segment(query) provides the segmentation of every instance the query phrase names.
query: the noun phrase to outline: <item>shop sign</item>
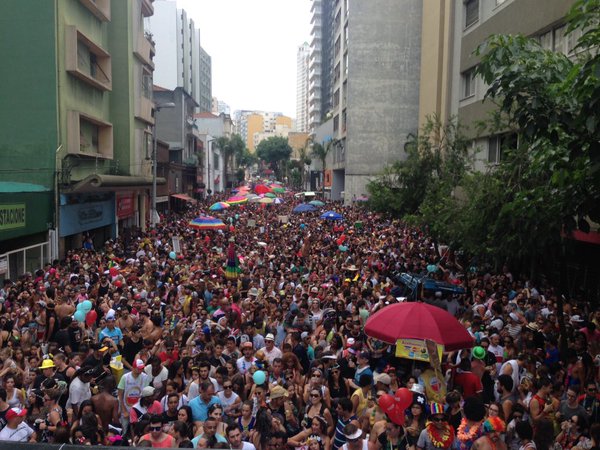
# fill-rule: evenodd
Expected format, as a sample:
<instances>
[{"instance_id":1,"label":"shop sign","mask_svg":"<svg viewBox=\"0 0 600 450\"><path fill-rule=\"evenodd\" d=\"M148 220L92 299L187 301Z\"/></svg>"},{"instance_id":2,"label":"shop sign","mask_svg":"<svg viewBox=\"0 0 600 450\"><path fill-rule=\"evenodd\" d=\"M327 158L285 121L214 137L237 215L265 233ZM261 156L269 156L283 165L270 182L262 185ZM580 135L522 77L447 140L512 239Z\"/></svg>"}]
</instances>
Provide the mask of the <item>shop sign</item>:
<instances>
[{"instance_id":1,"label":"shop sign","mask_svg":"<svg viewBox=\"0 0 600 450\"><path fill-rule=\"evenodd\" d=\"M117 211L116 213L118 218L121 219L126 218L131 216L135 214L134 199L134 195L127 195L125 196L118 196L116 204Z\"/></svg>"},{"instance_id":2,"label":"shop sign","mask_svg":"<svg viewBox=\"0 0 600 450\"><path fill-rule=\"evenodd\" d=\"M26 204L0 204L0 230L8 230L25 227L26 225Z\"/></svg>"}]
</instances>

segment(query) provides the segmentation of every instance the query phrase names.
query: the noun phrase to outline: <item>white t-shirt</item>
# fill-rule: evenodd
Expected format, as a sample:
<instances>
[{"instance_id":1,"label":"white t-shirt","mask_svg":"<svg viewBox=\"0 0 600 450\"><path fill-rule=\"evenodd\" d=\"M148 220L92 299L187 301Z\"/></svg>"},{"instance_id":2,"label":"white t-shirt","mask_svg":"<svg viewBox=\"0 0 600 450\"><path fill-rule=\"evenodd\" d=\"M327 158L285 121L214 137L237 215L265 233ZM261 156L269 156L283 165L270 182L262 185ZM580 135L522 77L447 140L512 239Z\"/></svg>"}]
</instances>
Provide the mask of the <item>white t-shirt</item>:
<instances>
[{"instance_id":1,"label":"white t-shirt","mask_svg":"<svg viewBox=\"0 0 600 450\"><path fill-rule=\"evenodd\" d=\"M144 372L140 373L135 379L131 371L122 376L118 386L118 390L123 390L123 401L126 411L129 411L133 405L137 403L141 397L141 393L144 387L148 386L150 382L150 377Z\"/></svg>"},{"instance_id":2,"label":"white t-shirt","mask_svg":"<svg viewBox=\"0 0 600 450\"><path fill-rule=\"evenodd\" d=\"M266 347L261 348L261 350L265 355L270 365L272 365L274 360L274 359L282 357L282 353L280 349L274 346L272 350L269 352Z\"/></svg>"},{"instance_id":3,"label":"white t-shirt","mask_svg":"<svg viewBox=\"0 0 600 450\"><path fill-rule=\"evenodd\" d=\"M0 432L0 441L26 442L29 440L34 431L26 423L22 422L14 429L10 428L7 424Z\"/></svg>"},{"instance_id":4,"label":"white t-shirt","mask_svg":"<svg viewBox=\"0 0 600 450\"><path fill-rule=\"evenodd\" d=\"M256 450L255 446L251 443L250 442L242 441L242 449L240 450Z\"/></svg>"},{"instance_id":5,"label":"white t-shirt","mask_svg":"<svg viewBox=\"0 0 600 450\"><path fill-rule=\"evenodd\" d=\"M221 402L221 404L225 407L227 407L233 405L239 396L239 395L234 392L232 392L232 394L229 398L225 396L225 395L224 391L222 391L217 393L217 396Z\"/></svg>"},{"instance_id":6,"label":"white t-shirt","mask_svg":"<svg viewBox=\"0 0 600 450\"><path fill-rule=\"evenodd\" d=\"M79 377L75 377L71 383L69 387L69 397L66 405L75 405L79 406L82 402L91 398L90 383L83 383Z\"/></svg>"},{"instance_id":7,"label":"white t-shirt","mask_svg":"<svg viewBox=\"0 0 600 450\"><path fill-rule=\"evenodd\" d=\"M148 365L143 371L152 379L151 385L156 389L161 389L165 382L168 380L169 376L168 369L165 367L163 367L160 373L155 377L152 376L152 366Z\"/></svg>"}]
</instances>

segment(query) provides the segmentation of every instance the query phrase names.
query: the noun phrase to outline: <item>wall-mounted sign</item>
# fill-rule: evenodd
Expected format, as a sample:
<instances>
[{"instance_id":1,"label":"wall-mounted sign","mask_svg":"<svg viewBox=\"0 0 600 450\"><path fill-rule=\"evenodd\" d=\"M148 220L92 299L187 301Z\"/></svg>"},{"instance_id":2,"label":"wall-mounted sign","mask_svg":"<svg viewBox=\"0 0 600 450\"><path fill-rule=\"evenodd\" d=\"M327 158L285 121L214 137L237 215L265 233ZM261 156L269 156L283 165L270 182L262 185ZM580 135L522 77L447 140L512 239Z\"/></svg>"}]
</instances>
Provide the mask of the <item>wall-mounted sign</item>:
<instances>
[{"instance_id":1,"label":"wall-mounted sign","mask_svg":"<svg viewBox=\"0 0 600 450\"><path fill-rule=\"evenodd\" d=\"M25 227L26 225L26 206L23 202L22 204L0 204L0 230L7 230Z\"/></svg>"}]
</instances>

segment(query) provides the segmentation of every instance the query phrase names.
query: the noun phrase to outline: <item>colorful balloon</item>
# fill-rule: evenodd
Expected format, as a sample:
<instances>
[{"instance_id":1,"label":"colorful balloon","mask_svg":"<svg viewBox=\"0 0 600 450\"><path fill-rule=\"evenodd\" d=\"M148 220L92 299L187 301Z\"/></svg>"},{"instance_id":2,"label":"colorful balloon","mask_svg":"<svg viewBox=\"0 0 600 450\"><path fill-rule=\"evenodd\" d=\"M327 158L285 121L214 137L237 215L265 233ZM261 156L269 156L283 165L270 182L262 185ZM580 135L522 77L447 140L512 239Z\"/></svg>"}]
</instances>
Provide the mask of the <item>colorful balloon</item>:
<instances>
[{"instance_id":1,"label":"colorful balloon","mask_svg":"<svg viewBox=\"0 0 600 450\"><path fill-rule=\"evenodd\" d=\"M86 313L82 310L77 310L74 314L73 319L79 322L83 322L84 321L86 317Z\"/></svg>"},{"instance_id":2,"label":"colorful balloon","mask_svg":"<svg viewBox=\"0 0 600 450\"><path fill-rule=\"evenodd\" d=\"M111 267L109 270L110 275L113 277L114 277L118 276L119 272L117 268L115 267Z\"/></svg>"},{"instance_id":3,"label":"colorful balloon","mask_svg":"<svg viewBox=\"0 0 600 450\"><path fill-rule=\"evenodd\" d=\"M395 393L395 401L402 412L409 407L412 403L413 399L413 392L406 388L399 388Z\"/></svg>"},{"instance_id":4,"label":"colorful balloon","mask_svg":"<svg viewBox=\"0 0 600 450\"><path fill-rule=\"evenodd\" d=\"M254 383L258 385L262 385L266 380L266 376L264 372L259 370L253 374L253 379Z\"/></svg>"},{"instance_id":5,"label":"colorful balloon","mask_svg":"<svg viewBox=\"0 0 600 450\"><path fill-rule=\"evenodd\" d=\"M122 281L118 280L113 283L115 287L119 288L122 287Z\"/></svg>"},{"instance_id":6,"label":"colorful balloon","mask_svg":"<svg viewBox=\"0 0 600 450\"><path fill-rule=\"evenodd\" d=\"M383 394L379 399L378 403L382 411L389 417L391 421L399 425L404 425L404 415L403 411L399 409L395 398L388 394Z\"/></svg>"},{"instance_id":7,"label":"colorful balloon","mask_svg":"<svg viewBox=\"0 0 600 450\"><path fill-rule=\"evenodd\" d=\"M89 300L85 300L79 304L82 305L82 310L87 314L92 308L92 302Z\"/></svg>"},{"instance_id":8,"label":"colorful balloon","mask_svg":"<svg viewBox=\"0 0 600 450\"><path fill-rule=\"evenodd\" d=\"M97 318L97 314L95 310L91 310L86 314L85 319L86 323L88 326L92 326L95 322Z\"/></svg>"},{"instance_id":9,"label":"colorful balloon","mask_svg":"<svg viewBox=\"0 0 600 450\"><path fill-rule=\"evenodd\" d=\"M173 260L175 260L177 255L176 256L176 252L172 251L169 254L169 258Z\"/></svg>"}]
</instances>

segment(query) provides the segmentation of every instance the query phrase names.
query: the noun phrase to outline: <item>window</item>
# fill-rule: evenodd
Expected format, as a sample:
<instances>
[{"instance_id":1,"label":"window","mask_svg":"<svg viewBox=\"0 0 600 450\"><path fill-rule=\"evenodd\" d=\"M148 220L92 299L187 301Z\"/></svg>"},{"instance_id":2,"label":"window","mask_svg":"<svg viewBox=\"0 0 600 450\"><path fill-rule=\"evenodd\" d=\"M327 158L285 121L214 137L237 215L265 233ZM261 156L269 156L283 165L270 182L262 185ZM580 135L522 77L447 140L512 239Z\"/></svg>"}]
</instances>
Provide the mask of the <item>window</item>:
<instances>
[{"instance_id":1,"label":"window","mask_svg":"<svg viewBox=\"0 0 600 450\"><path fill-rule=\"evenodd\" d=\"M112 124L77 111L68 111L67 139L67 153L112 159L113 155L113 129Z\"/></svg>"},{"instance_id":2,"label":"window","mask_svg":"<svg viewBox=\"0 0 600 450\"><path fill-rule=\"evenodd\" d=\"M215 170L219 170L219 155L215 153L213 153L213 169Z\"/></svg>"},{"instance_id":3,"label":"window","mask_svg":"<svg viewBox=\"0 0 600 450\"><path fill-rule=\"evenodd\" d=\"M510 134L506 134L494 136L488 138L488 162L494 164L500 163L503 158L504 152L508 149L515 149L518 143L517 136L514 132Z\"/></svg>"},{"instance_id":4,"label":"window","mask_svg":"<svg viewBox=\"0 0 600 450\"><path fill-rule=\"evenodd\" d=\"M80 3L102 22L109 22L111 19L111 15L110 0L80 0Z\"/></svg>"},{"instance_id":5,"label":"window","mask_svg":"<svg viewBox=\"0 0 600 450\"><path fill-rule=\"evenodd\" d=\"M465 28L467 28L478 21L479 17L479 0L465 0Z\"/></svg>"},{"instance_id":6,"label":"window","mask_svg":"<svg viewBox=\"0 0 600 450\"><path fill-rule=\"evenodd\" d=\"M142 73L142 94L145 98L149 99L153 99L152 98L153 77L152 74L144 70Z\"/></svg>"},{"instance_id":7,"label":"window","mask_svg":"<svg viewBox=\"0 0 600 450\"><path fill-rule=\"evenodd\" d=\"M466 99L475 95L475 89L476 85L475 72L473 68L463 73L463 86L462 99Z\"/></svg>"},{"instance_id":8,"label":"window","mask_svg":"<svg viewBox=\"0 0 600 450\"><path fill-rule=\"evenodd\" d=\"M67 72L85 82L95 87L100 90L105 91L112 89L111 68L111 58L110 54L84 35L73 26L66 26L66 38L65 64Z\"/></svg>"}]
</instances>

